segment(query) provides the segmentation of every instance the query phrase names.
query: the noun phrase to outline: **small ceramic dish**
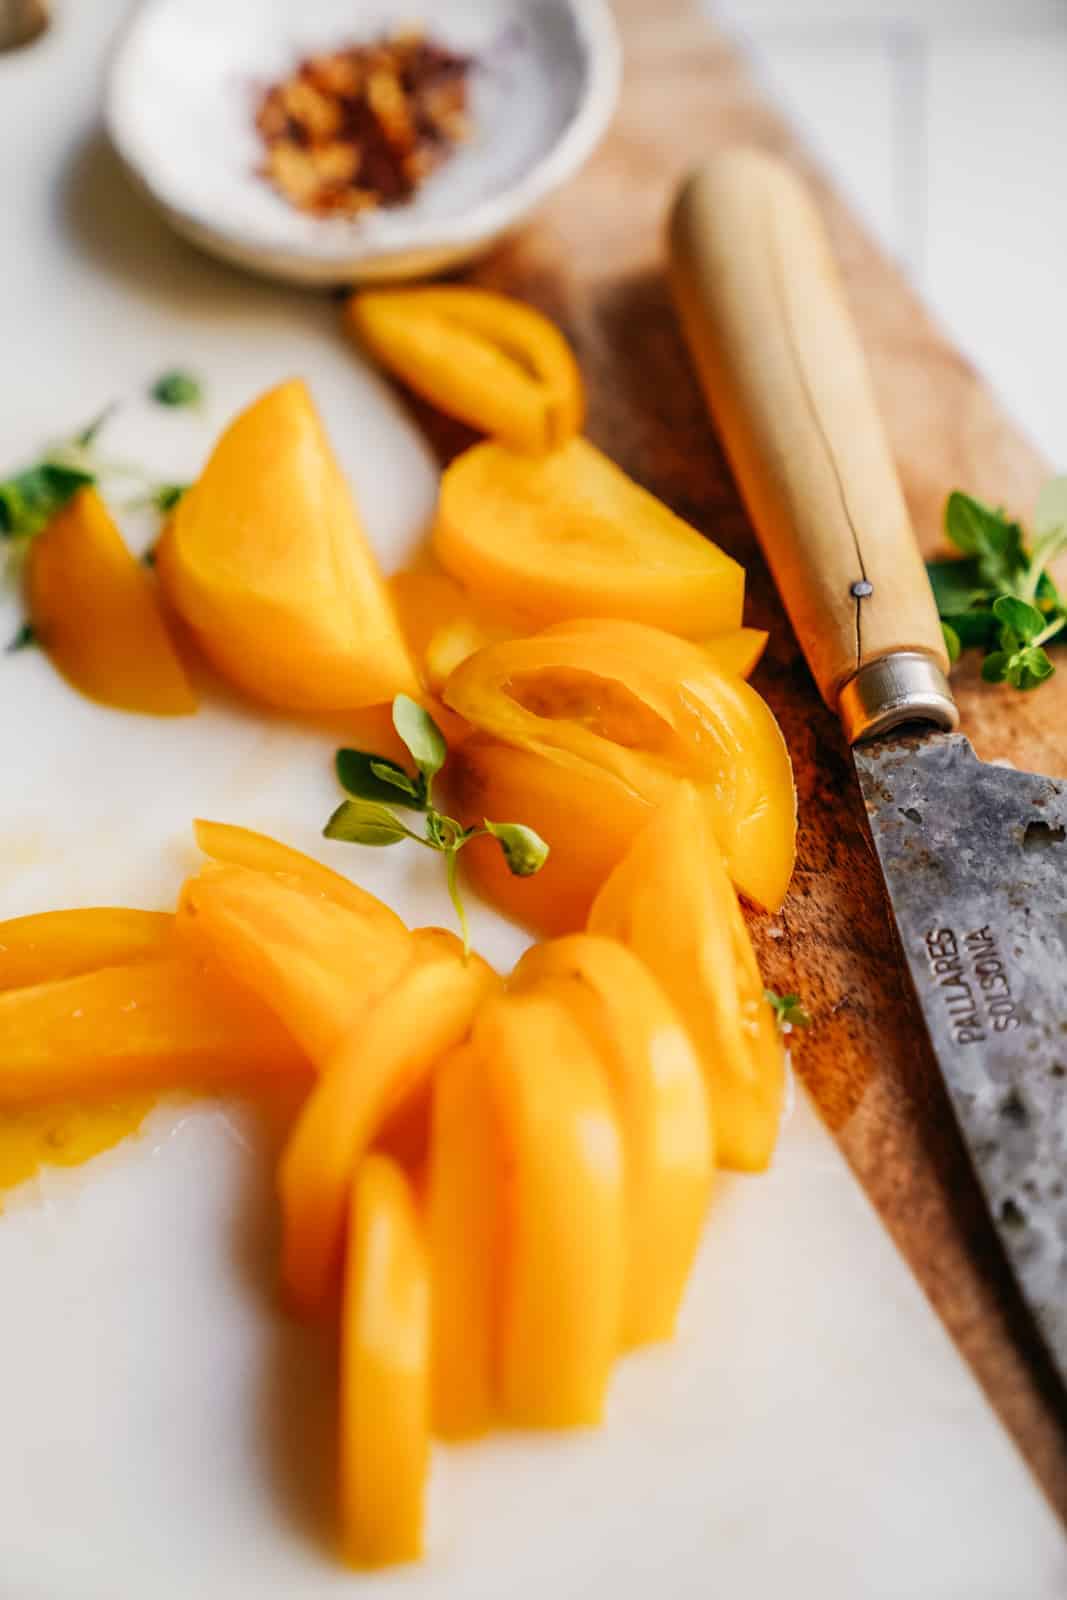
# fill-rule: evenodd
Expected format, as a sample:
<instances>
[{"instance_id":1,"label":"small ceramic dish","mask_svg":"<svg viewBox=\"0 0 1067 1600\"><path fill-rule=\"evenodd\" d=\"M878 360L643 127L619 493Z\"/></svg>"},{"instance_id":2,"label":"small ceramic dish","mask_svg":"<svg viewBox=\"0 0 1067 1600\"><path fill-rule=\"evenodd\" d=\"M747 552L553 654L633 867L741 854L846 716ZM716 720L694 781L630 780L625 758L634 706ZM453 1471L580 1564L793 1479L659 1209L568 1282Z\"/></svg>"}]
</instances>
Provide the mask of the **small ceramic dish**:
<instances>
[{"instance_id":1,"label":"small ceramic dish","mask_svg":"<svg viewBox=\"0 0 1067 1600\"><path fill-rule=\"evenodd\" d=\"M123 36L110 70L105 104L109 135L124 164L178 231L211 253L263 275L309 284L340 284L428 275L462 263L484 251L581 165L605 130L618 96L621 51L608 0L435 0L420 7L416 0L303 0L299 6L255 0L145 0ZM476 59L470 82L473 133L407 202L350 219L314 217L291 207L260 174L264 151L253 118L265 86L289 74L302 57L381 37L413 21L422 21L433 40Z\"/></svg>"}]
</instances>

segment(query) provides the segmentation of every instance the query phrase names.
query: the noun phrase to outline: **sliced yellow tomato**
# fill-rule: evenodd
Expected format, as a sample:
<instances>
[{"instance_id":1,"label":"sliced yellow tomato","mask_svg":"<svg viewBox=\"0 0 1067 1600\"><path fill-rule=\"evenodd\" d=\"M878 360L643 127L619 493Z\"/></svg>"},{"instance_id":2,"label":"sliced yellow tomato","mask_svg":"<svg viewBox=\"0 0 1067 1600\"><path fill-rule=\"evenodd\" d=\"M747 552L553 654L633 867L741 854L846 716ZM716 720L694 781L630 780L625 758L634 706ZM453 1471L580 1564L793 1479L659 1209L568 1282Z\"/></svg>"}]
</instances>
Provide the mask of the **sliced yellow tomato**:
<instances>
[{"instance_id":1,"label":"sliced yellow tomato","mask_svg":"<svg viewBox=\"0 0 1067 1600\"><path fill-rule=\"evenodd\" d=\"M427 1225L432 1285L432 1417L435 1431L444 1438L461 1440L485 1433L494 1413L492 1359L500 1195L491 1109L484 1063L469 1043L460 1046L440 1062L434 1072Z\"/></svg>"},{"instance_id":2,"label":"sliced yellow tomato","mask_svg":"<svg viewBox=\"0 0 1067 1600\"><path fill-rule=\"evenodd\" d=\"M161 715L188 715L197 709L196 697L165 624L154 577L127 548L97 490L88 487L78 492L31 543L26 576L28 607L35 634L56 667L76 689L90 698L125 710Z\"/></svg>"},{"instance_id":3,"label":"sliced yellow tomato","mask_svg":"<svg viewBox=\"0 0 1067 1600\"><path fill-rule=\"evenodd\" d=\"M350 884L353 898L339 901L331 887L322 892L304 873L261 872L240 866L210 865L185 884L179 906L179 929L188 924L200 947L209 949L219 964L260 997L277 1015L316 1065L322 1068L339 1041L374 1001L397 977L412 955L411 935L397 916L381 902Z\"/></svg>"},{"instance_id":4,"label":"sliced yellow tomato","mask_svg":"<svg viewBox=\"0 0 1067 1600\"><path fill-rule=\"evenodd\" d=\"M486 1000L474 1024L474 1046L486 1062L505 1177L503 1271L496 1403L504 1420L520 1427L568 1427L600 1421L609 1377L620 1336L625 1272L625 1210L623 1145L609 1085L596 1053L561 1004L549 995L511 993Z\"/></svg>"},{"instance_id":5,"label":"sliced yellow tomato","mask_svg":"<svg viewBox=\"0 0 1067 1600\"><path fill-rule=\"evenodd\" d=\"M416 1560L422 1555L425 1489L429 1457L430 1299L429 1274L421 1224L411 1187L402 1170L387 1158L373 1153L364 1161L352 1186L342 1321L340 1363L339 1495L343 1551L348 1562L357 1567L375 1567Z\"/></svg>"},{"instance_id":6,"label":"sliced yellow tomato","mask_svg":"<svg viewBox=\"0 0 1067 1600\"><path fill-rule=\"evenodd\" d=\"M745 679L750 677L764 654L769 636L766 631L748 627L743 627L704 641L703 648L713 663L724 672L734 674Z\"/></svg>"},{"instance_id":7,"label":"sliced yellow tomato","mask_svg":"<svg viewBox=\"0 0 1067 1600\"><path fill-rule=\"evenodd\" d=\"M438 1058L465 1038L480 1001L501 980L475 955L465 960L458 940L442 930L420 930L410 966L340 1038L337 1051L304 1106L283 1152L278 1177L283 1219L282 1283L287 1302L298 1315L311 1316L323 1312L334 1293L342 1252L346 1197L360 1159L392 1111L424 1081Z\"/></svg>"},{"instance_id":8,"label":"sliced yellow tomato","mask_svg":"<svg viewBox=\"0 0 1067 1600\"><path fill-rule=\"evenodd\" d=\"M449 764L449 781L458 814L467 826L481 825L485 818L520 822L533 828L550 845L549 856L538 874L523 878L512 875L495 840L485 837L472 840L461 853L462 867L485 898L507 915L541 933L562 934L583 928L596 893L650 814L647 803L609 773L556 751L549 756L479 737L465 741Z\"/></svg>"},{"instance_id":9,"label":"sliced yellow tomato","mask_svg":"<svg viewBox=\"0 0 1067 1600\"><path fill-rule=\"evenodd\" d=\"M174 922L173 915L118 907L93 907L33 914L0 922L0 991L71 977L101 968L160 958L173 942Z\"/></svg>"},{"instance_id":10,"label":"sliced yellow tomato","mask_svg":"<svg viewBox=\"0 0 1067 1600\"><path fill-rule=\"evenodd\" d=\"M738 564L631 479L585 439L576 438L552 454L539 458L513 452L496 443L480 443L457 458L444 472L434 539L435 552L443 567L499 615L542 624L565 618L624 617L697 638L740 627L745 575Z\"/></svg>"},{"instance_id":11,"label":"sliced yellow tomato","mask_svg":"<svg viewBox=\"0 0 1067 1600\"><path fill-rule=\"evenodd\" d=\"M197 819L194 823L195 840L203 853L218 862L268 873L281 873L300 880L310 890L324 895L362 915L375 915L381 903L354 882L324 865L309 855L259 832L233 824ZM393 913L387 911L386 922L390 921Z\"/></svg>"},{"instance_id":12,"label":"sliced yellow tomato","mask_svg":"<svg viewBox=\"0 0 1067 1600\"><path fill-rule=\"evenodd\" d=\"M439 410L510 444L514 449L539 454L556 449L579 431L584 411L582 383L575 358L560 331L534 308L496 293L464 285L365 290L353 296L346 307L349 326L376 360Z\"/></svg>"},{"instance_id":13,"label":"sliced yellow tomato","mask_svg":"<svg viewBox=\"0 0 1067 1600\"><path fill-rule=\"evenodd\" d=\"M373 552L362 527L352 496L305 384L294 379L260 397L224 430L198 482L182 497L157 548L157 570L173 606L218 670L253 697L296 710L344 710L389 701L398 693L418 694L416 675Z\"/></svg>"},{"instance_id":14,"label":"sliced yellow tomato","mask_svg":"<svg viewBox=\"0 0 1067 1600\"><path fill-rule=\"evenodd\" d=\"M627 1270L621 1338L624 1348L670 1337L697 1247L711 1189L714 1160L712 1122L701 1064L675 1009L657 980L631 951L613 939L579 934L531 948L519 963L511 981L514 987L556 997L575 1021L606 1067L615 1097L624 1144L627 1205Z\"/></svg>"},{"instance_id":15,"label":"sliced yellow tomato","mask_svg":"<svg viewBox=\"0 0 1067 1600\"><path fill-rule=\"evenodd\" d=\"M739 627L698 642L706 655L721 671L748 679L764 653L769 637L766 631L748 627ZM584 632L599 634L605 629L605 618L571 619L566 624L567 633ZM492 641L486 638L479 648ZM515 637L515 630L511 629L510 636ZM612 625L609 619L606 625L609 629Z\"/></svg>"},{"instance_id":16,"label":"sliced yellow tomato","mask_svg":"<svg viewBox=\"0 0 1067 1600\"><path fill-rule=\"evenodd\" d=\"M680 783L658 810L600 891L589 918L589 931L610 936L629 946L657 977L685 1025L701 1059L709 1091L719 1160L728 1167L759 1171L768 1165L778 1136L786 1077L785 1053L773 1008L768 1003L748 933L709 822L707 799L692 785Z\"/></svg>"},{"instance_id":17,"label":"sliced yellow tomato","mask_svg":"<svg viewBox=\"0 0 1067 1600\"><path fill-rule=\"evenodd\" d=\"M789 756L776 721L761 697L739 677L719 670L699 645L632 622L557 624L531 638L492 645L466 660L449 679L444 692L447 704L475 728L504 742L555 760L605 771L650 806L660 803L683 777L706 786L718 839L734 882L757 905L776 910L785 896L795 856L796 800Z\"/></svg>"},{"instance_id":18,"label":"sliced yellow tomato","mask_svg":"<svg viewBox=\"0 0 1067 1600\"><path fill-rule=\"evenodd\" d=\"M307 1058L265 1005L220 971L188 958L122 965L0 994L0 1107L173 1088L216 1088L265 1077L308 1072Z\"/></svg>"}]
</instances>

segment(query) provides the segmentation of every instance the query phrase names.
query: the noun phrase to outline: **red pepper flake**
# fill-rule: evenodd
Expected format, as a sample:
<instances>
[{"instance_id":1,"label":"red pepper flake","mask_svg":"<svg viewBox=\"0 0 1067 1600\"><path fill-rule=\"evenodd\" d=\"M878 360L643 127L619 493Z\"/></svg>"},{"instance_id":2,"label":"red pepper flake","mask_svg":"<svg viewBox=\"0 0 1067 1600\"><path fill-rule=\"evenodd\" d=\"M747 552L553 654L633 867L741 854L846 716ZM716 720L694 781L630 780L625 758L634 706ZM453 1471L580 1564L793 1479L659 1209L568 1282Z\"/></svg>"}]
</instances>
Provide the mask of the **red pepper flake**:
<instances>
[{"instance_id":1,"label":"red pepper flake","mask_svg":"<svg viewBox=\"0 0 1067 1600\"><path fill-rule=\"evenodd\" d=\"M421 30L410 30L366 45L355 45L303 60L291 76L264 91L255 119L268 153L261 173L297 208L319 216L352 215L407 201L422 183L469 134L468 81L472 61L427 39Z\"/></svg>"}]
</instances>

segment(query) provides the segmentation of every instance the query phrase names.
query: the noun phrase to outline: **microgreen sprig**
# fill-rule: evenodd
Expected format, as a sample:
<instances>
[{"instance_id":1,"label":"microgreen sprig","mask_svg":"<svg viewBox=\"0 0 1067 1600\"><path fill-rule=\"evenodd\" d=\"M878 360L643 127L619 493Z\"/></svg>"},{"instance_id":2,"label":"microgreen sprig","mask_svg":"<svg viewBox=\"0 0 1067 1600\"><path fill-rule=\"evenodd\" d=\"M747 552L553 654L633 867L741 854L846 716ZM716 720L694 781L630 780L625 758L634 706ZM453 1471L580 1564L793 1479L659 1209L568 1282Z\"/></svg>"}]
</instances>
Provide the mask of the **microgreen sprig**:
<instances>
[{"instance_id":1,"label":"microgreen sprig","mask_svg":"<svg viewBox=\"0 0 1067 1600\"><path fill-rule=\"evenodd\" d=\"M389 846L408 839L445 856L447 888L461 929L465 953L470 950L468 921L458 882L458 852L474 838L489 836L496 839L513 876L531 876L542 868L550 848L534 830L519 823L484 822L481 826L466 827L438 809L433 800L433 782L447 758L447 742L430 714L405 694L394 698L392 710L394 728L411 755L417 774L413 775L388 758L349 748L338 750L335 763L338 780L349 797L338 806L324 828L325 837L376 847ZM423 815L423 832L414 831L395 813L394 806Z\"/></svg>"},{"instance_id":2,"label":"microgreen sprig","mask_svg":"<svg viewBox=\"0 0 1067 1600\"><path fill-rule=\"evenodd\" d=\"M1021 524L958 490L948 497L945 513L945 533L964 558L927 563L950 660L955 662L966 649L976 647L985 651L981 675L987 682L1005 682L1020 690L1034 689L1055 671L1046 647L1067 629L1067 605L1047 568L1067 547L1067 477L1058 477L1045 484L1035 509L1034 536L1028 549Z\"/></svg>"},{"instance_id":3,"label":"microgreen sprig","mask_svg":"<svg viewBox=\"0 0 1067 1600\"><path fill-rule=\"evenodd\" d=\"M793 993L781 995L769 988L764 990L764 998L773 1007L779 1029L782 1033L787 1033L795 1029L804 1028L810 1025L811 1019L799 996Z\"/></svg>"}]
</instances>

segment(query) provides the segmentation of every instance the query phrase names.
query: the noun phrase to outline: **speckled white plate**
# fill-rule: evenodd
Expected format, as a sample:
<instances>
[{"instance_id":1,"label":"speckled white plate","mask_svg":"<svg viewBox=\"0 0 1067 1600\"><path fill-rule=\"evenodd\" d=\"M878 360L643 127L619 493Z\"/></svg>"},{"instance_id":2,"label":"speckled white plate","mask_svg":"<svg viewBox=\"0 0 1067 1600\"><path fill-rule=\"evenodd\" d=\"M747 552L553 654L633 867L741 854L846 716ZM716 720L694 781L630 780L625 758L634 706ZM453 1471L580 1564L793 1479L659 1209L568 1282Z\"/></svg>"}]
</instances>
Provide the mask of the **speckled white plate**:
<instances>
[{"instance_id":1,"label":"speckled white plate","mask_svg":"<svg viewBox=\"0 0 1067 1600\"><path fill-rule=\"evenodd\" d=\"M180 232L205 249L261 274L313 285L427 275L459 264L485 250L582 164L607 126L618 95L621 51L608 0L436 0L421 7L410 0L301 0L299 6L265 0L145 0L123 37L110 69L106 107L109 134L124 163ZM324 219L299 214L256 173L263 151L253 120L259 93L305 55L380 36L414 19L423 21L434 38L477 61L471 82L474 133L410 201L357 219Z\"/></svg>"}]
</instances>

